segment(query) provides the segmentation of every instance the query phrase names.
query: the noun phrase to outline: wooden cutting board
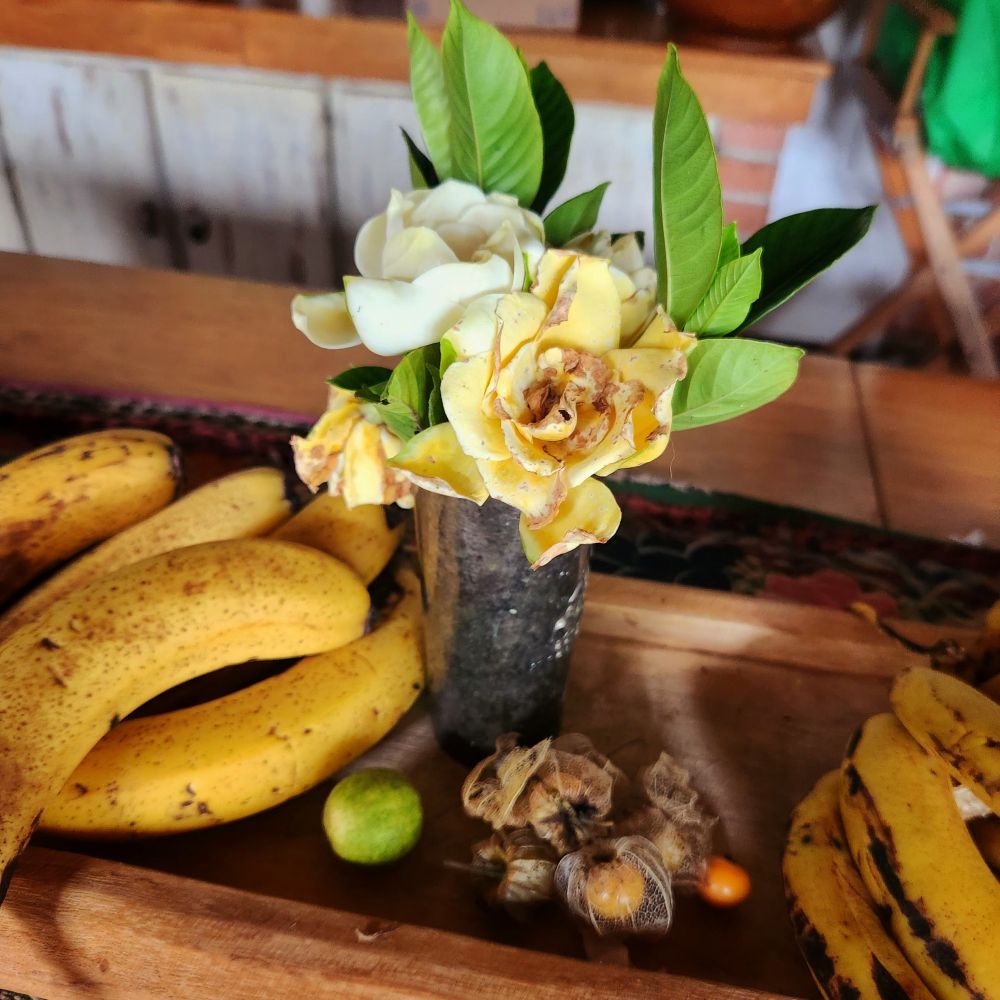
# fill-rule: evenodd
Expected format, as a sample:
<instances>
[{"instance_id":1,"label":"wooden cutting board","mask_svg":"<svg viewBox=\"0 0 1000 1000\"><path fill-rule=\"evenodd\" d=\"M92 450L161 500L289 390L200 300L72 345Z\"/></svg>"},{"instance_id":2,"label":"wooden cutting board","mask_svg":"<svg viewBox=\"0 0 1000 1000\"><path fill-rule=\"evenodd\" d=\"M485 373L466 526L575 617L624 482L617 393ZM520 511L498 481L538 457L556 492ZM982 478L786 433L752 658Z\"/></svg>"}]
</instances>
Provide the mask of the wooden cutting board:
<instances>
[{"instance_id":1,"label":"wooden cutting board","mask_svg":"<svg viewBox=\"0 0 1000 1000\"><path fill-rule=\"evenodd\" d=\"M400 766L424 796L425 834L416 851L397 865L377 870L356 869L335 859L321 836L320 809L329 784L275 810L227 827L156 841L29 848L0 913L0 975L4 985L49 998L346 996L355 997L691 997L816 996L789 929L780 879L780 858L788 812L818 777L837 764L850 733L867 715L886 709L889 680L901 668L922 660L847 613L672 586L594 576L567 694L565 729L584 732L628 769L650 760L663 746L690 768L696 785L720 818L716 846L750 869L755 889L748 903L734 911L714 911L693 897L680 899L669 938L632 947L632 967L584 964L581 940L554 908L523 925L479 907L464 874L443 863L469 859L469 846L488 831L462 814L458 796L464 770L437 751L424 709L418 707L386 741L358 763ZM930 626L906 623L906 634L925 640L940 637Z\"/></svg>"}]
</instances>

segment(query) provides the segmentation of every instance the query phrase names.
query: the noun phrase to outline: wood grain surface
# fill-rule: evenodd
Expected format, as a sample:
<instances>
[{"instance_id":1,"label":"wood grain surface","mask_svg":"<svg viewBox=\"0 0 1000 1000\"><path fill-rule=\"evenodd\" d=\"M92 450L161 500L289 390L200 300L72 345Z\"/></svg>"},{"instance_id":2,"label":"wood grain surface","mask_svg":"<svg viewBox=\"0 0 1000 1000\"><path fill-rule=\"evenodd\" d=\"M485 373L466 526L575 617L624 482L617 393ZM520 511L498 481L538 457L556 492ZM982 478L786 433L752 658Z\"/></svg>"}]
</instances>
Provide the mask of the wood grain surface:
<instances>
[{"instance_id":1,"label":"wood grain surface","mask_svg":"<svg viewBox=\"0 0 1000 1000\"><path fill-rule=\"evenodd\" d=\"M181 837L123 844L59 845L106 858L109 864L64 854L29 852L0 914L0 940L6 984L48 997L177 997L187 989L221 998L281 995L292 986L310 996L580 996L744 997L749 989L799 996L815 995L789 931L778 870L788 811L819 775L836 764L853 729L864 717L887 706L886 692L894 672L919 660L863 622L844 613L690 589L594 576L588 596L582 635L574 654L564 728L585 732L630 770L649 760L664 746L691 769L696 784L720 819L715 846L748 866L755 884L752 898L739 911L716 911L691 898L679 899L674 929L665 941L632 946L632 962L649 974L551 960L536 953L581 959L580 938L554 910L524 925L478 907L466 875L444 864L468 859L470 845L487 831L461 813L458 791L465 771L438 751L421 706L388 739L358 763L404 768L421 792L426 831L415 853L388 869L359 869L335 860L321 833L320 814L328 784L277 809L242 822ZM163 876L154 870L258 894L249 896ZM700 987L651 972L685 976L729 986ZM354 935L392 930L365 944Z\"/></svg>"},{"instance_id":2,"label":"wood grain surface","mask_svg":"<svg viewBox=\"0 0 1000 1000\"><path fill-rule=\"evenodd\" d=\"M869 427L874 466L889 526L902 531L971 540L996 547L1000 545L1000 383L967 378L933 377L919 373L859 365L855 368L861 401Z\"/></svg>"},{"instance_id":3,"label":"wood grain surface","mask_svg":"<svg viewBox=\"0 0 1000 1000\"><path fill-rule=\"evenodd\" d=\"M253 67L345 78L406 81L409 72L403 20L367 20L343 17L305 18L291 13L172 2L104 0L6 0L0 7L0 44L152 58L170 62ZM788 123L805 120L816 84L830 74L830 66L824 61L790 57L744 55L686 48L682 54L685 72L708 112L746 119ZM531 63L545 58L575 99L650 106L665 53L662 45L540 33L510 32L509 36Z\"/></svg>"}]
</instances>

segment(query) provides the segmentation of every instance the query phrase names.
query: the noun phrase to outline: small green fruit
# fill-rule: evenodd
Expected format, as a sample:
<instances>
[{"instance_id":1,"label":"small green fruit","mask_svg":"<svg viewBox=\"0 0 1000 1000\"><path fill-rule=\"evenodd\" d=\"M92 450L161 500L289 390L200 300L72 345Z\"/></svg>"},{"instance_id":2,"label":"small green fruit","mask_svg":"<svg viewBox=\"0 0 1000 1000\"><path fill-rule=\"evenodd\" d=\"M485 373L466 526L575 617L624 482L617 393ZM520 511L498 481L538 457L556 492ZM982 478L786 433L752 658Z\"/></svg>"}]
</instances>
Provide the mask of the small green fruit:
<instances>
[{"instance_id":1,"label":"small green fruit","mask_svg":"<svg viewBox=\"0 0 1000 1000\"><path fill-rule=\"evenodd\" d=\"M368 768L356 772L343 779L331 791L324 806L323 821L325 832L335 853L344 860L359 864L375 865L396 861L414 848L421 834L423 818L420 795L404 775L394 769Z\"/></svg>"}]
</instances>

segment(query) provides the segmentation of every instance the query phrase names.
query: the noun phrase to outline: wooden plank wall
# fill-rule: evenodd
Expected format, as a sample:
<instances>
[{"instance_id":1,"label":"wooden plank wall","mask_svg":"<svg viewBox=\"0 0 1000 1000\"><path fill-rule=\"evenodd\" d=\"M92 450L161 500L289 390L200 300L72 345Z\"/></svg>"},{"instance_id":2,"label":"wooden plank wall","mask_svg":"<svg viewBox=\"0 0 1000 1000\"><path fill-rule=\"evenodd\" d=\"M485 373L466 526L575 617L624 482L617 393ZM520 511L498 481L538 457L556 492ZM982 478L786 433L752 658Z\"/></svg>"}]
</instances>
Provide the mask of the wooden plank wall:
<instances>
[{"instance_id":1,"label":"wooden plank wall","mask_svg":"<svg viewBox=\"0 0 1000 1000\"><path fill-rule=\"evenodd\" d=\"M108 263L176 268L323 288L353 269L352 238L361 222L383 209L390 186L410 187L400 125L417 135L413 106L405 82L335 79L246 68L185 66L135 58L0 47L0 208L0 248ZM600 222L613 232L647 228L651 214L651 109L579 100L574 146L562 197L612 179ZM728 212L746 234L763 223L774 170L760 174L760 151L750 149L748 165L740 146L733 154L721 147L723 174L732 178ZM771 123L750 126L771 136L770 159L776 158L786 126ZM725 139L734 123L713 118L715 133ZM755 183L761 189L748 196L742 189Z\"/></svg>"}]
</instances>

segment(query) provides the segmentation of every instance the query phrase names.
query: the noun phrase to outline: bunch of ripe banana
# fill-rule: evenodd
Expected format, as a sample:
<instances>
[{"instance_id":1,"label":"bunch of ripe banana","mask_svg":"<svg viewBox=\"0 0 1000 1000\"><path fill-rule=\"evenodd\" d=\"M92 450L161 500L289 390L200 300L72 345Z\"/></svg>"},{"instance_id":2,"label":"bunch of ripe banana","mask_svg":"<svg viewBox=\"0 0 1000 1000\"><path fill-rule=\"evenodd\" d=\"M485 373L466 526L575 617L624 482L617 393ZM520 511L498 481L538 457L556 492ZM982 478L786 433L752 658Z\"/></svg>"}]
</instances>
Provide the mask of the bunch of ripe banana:
<instances>
[{"instance_id":1,"label":"bunch of ripe banana","mask_svg":"<svg viewBox=\"0 0 1000 1000\"><path fill-rule=\"evenodd\" d=\"M414 576L404 569L397 573L396 603L380 610L374 630L365 633L372 613L367 585L387 566L400 540L380 507L346 508L340 500L321 495L296 514L278 469L255 468L224 477L175 500L180 480L179 454L167 437L143 430L109 430L66 440L0 466L0 600L18 597L0 617L0 900L14 861L36 826L66 834L107 837L165 834L233 820L273 806L314 786L381 739L413 703L424 683L420 639L420 601ZM170 688L230 664L304 656L285 672L209 702L160 715L124 719L141 705ZM30 581L82 551L32 590Z\"/></svg>"},{"instance_id":2,"label":"bunch of ripe banana","mask_svg":"<svg viewBox=\"0 0 1000 1000\"><path fill-rule=\"evenodd\" d=\"M924 667L900 674L890 696L894 711L869 718L849 743L841 769L825 775L793 812L783 863L787 901L799 946L823 995L832 999L957 998L991 1000L1000 996L1000 810L1000 704L954 676ZM968 826L965 816L984 816Z\"/></svg>"}]
</instances>

